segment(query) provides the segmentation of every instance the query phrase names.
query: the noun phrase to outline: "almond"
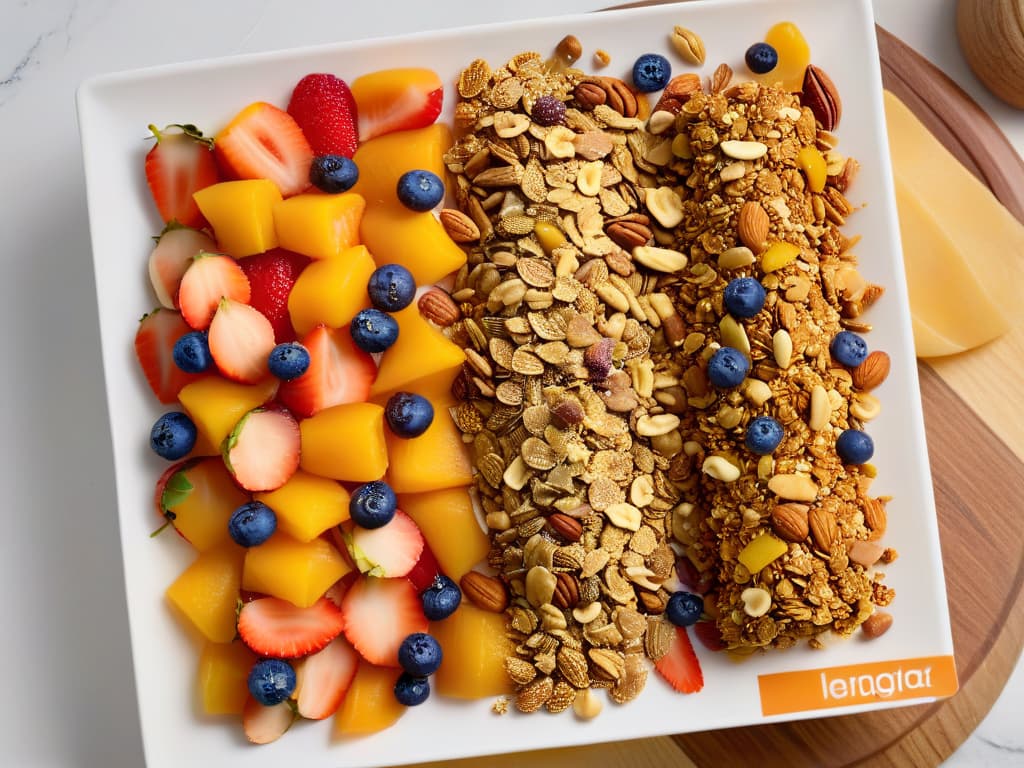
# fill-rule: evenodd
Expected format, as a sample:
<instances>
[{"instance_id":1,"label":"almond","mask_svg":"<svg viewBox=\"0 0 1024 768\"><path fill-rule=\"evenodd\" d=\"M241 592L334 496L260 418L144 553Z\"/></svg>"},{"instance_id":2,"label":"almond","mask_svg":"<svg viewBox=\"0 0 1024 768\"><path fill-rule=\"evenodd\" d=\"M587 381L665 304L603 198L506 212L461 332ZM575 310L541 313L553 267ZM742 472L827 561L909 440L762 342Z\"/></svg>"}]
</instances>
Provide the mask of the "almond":
<instances>
[{"instance_id":1,"label":"almond","mask_svg":"<svg viewBox=\"0 0 1024 768\"><path fill-rule=\"evenodd\" d=\"M421 315L426 319L441 327L447 327L452 325L461 318L461 313L457 305L447 292L439 288L432 288L423 294L419 299L417 305Z\"/></svg>"},{"instance_id":2,"label":"almond","mask_svg":"<svg viewBox=\"0 0 1024 768\"><path fill-rule=\"evenodd\" d=\"M777 504L771 512L772 525L776 534L785 541L792 542L799 542L805 540L809 534L808 505L796 503Z\"/></svg>"},{"instance_id":3,"label":"almond","mask_svg":"<svg viewBox=\"0 0 1024 768\"><path fill-rule=\"evenodd\" d=\"M566 514L560 512L556 512L547 518L548 524L555 533L565 541L569 543L577 542L582 537L583 529L580 522Z\"/></svg>"},{"instance_id":4,"label":"almond","mask_svg":"<svg viewBox=\"0 0 1024 768\"><path fill-rule=\"evenodd\" d=\"M839 536L838 524L833 513L821 507L815 507L809 511L809 527L816 546L826 553L831 553L834 546Z\"/></svg>"},{"instance_id":5,"label":"almond","mask_svg":"<svg viewBox=\"0 0 1024 768\"><path fill-rule=\"evenodd\" d=\"M888 354L880 350L874 350L852 371L852 379L854 386L863 391L870 391L885 381L890 371L891 362Z\"/></svg>"},{"instance_id":6,"label":"almond","mask_svg":"<svg viewBox=\"0 0 1024 768\"><path fill-rule=\"evenodd\" d=\"M865 498L863 512L865 526L872 531L868 540L874 540L879 538L885 533L887 526L887 514L885 506L882 501L872 498Z\"/></svg>"},{"instance_id":7,"label":"almond","mask_svg":"<svg viewBox=\"0 0 1024 768\"><path fill-rule=\"evenodd\" d=\"M579 601L579 588L577 580L572 574L565 572L559 572L556 576L557 581L552 599L553 604L559 608L570 609L576 606Z\"/></svg>"},{"instance_id":8,"label":"almond","mask_svg":"<svg viewBox=\"0 0 1024 768\"><path fill-rule=\"evenodd\" d=\"M685 73L672 78L666 86L663 92L663 97L676 99L683 102L687 101L692 94L702 90L701 80L699 75L695 73Z\"/></svg>"},{"instance_id":9,"label":"almond","mask_svg":"<svg viewBox=\"0 0 1024 768\"><path fill-rule=\"evenodd\" d=\"M893 616L887 612L876 610L873 614L866 619L861 626L862 631L866 637L873 639L879 637L889 630L893 623Z\"/></svg>"},{"instance_id":10,"label":"almond","mask_svg":"<svg viewBox=\"0 0 1024 768\"><path fill-rule=\"evenodd\" d=\"M498 613L503 612L508 604L508 596L504 584L498 579L476 571L468 571L460 580L460 587L464 595L477 607L487 611Z\"/></svg>"},{"instance_id":11,"label":"almond","mask_svg":"<svg viewBox=\"0 0 1024 768\"><path fill-rule=\"evenodd\" d=\"M802 102L811 109L824 131L833 131L841 119L842 111L842 105L838 90L833 82L823 70L813 65L809 65L805 72L802 91Z\"/></svg>"},{"instance_id":12,"label":"almond","mask_svg":"<svg viewBox=\"0 0 1024 768\"><path fill-rule=\"evenodd\" d=\"M742 242L755 253L759 253L765 250L769 233L770 222L767 214L760 204L754 201L747 201L740 210L737 227L739 236Z\"/></svg>"},{"instance_id":13,"label":"almond","mask_svg":"<svg viewBox=\"0 0 1024 768\"><path fill-rule=\"evenodd\" d=\"M467 243L479 240L480 236L480 230L474 221L467 215L456 209L445 208L441 210L439 217L441 224L450 238L457 243Z\"/></svg>"}]
</instances>

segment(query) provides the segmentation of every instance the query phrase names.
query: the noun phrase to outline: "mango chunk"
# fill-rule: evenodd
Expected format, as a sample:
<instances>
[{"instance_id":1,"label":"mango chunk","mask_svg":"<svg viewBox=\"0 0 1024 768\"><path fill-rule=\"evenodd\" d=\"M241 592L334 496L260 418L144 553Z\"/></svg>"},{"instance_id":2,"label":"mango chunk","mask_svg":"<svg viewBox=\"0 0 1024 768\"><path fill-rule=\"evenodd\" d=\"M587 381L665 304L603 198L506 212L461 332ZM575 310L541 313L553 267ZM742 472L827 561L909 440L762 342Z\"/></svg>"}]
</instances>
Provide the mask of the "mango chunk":
<instances>
[{"instance_id":1,"label":"mango chunk","mask_svg":"<svg viewBox=\"0 0 1024 768\"><path fill-rule=\"evenodd\" d=\"M789 21L776 23L765 35L765 42L774 47L778 55L778 64L769 72L754 78L765 84L781 83L785 90L793 92L801 90L806 69L810 61L810 48L798 26Z\"/></svg>"},{"instance_id":2,"label":"mango chunk","mask_svg":"<svg viewBox=\"0 0 1024 768\"><path fill-rule=\"evenodd\" d=\"M798 167L804 172L807 180L808 188L813 192L819 193L823 191L827 178L827 164L821 152L815 146L805 146L799 151L796 158Z\"/></svg>"},{"instance_id":3,"label":"mango chunk","mask_svg":"<svg viewBox=\"0 0 1024 768\"><path fill-rule=\"evenodd\" d=\"M173 525L197 550L204 551L229 540L228 521L236 508L248 501L248 497L234 482L223 461L217 458L208 458L200 461L179 471L168 483L180 490L163 494L165 510L174 513Z\"/></svg>"},{"instance_id":4,"label":"mango chunk","mask_svg":"<svg viewBox=\"0 0 1024 768\"><path fill-rule=\"evenodd\" d=\"M781 269L794 261L800 253L799 247L792 243L780 241L770 243L768 247L761 255L761 264L763 271L767 273Z\"/></svg>"},{"instance_id":5,"label":"mango chunk","mask_svg":"<svg viewBox=\"0 0 1024 768\"><path fill-rule=\"evenodd\" d=\"M244 550L231 542L201 553L166 590L166 598L207 640L217 643L230 643L235 636L236 616L235 612L241 581Z\"/></svg>"},{"instance_id":6,"label":"mango chunk","mask_svg":"<svg viewBox=\"0 0 1024 768\"><path fill-rule=\"evenodd\" d=\"M220 182L195 192L193 198L201 211L214 230L215 238L221 251L237 258L264 252L279 245L274 222L273 208L282 198L279 188L271 181L262 179Z\"/></svg>"},{"instance_id":7,"label":"mango chunk","mask_svg":"<svg viewBox=\"0 0 1024 768\"><path fill-rule=\"evenodd\" d=\"M249 673L257 660L257 656L239 640L231 643L205 643L199 657L198 680L202 708L205 713L213 715L226 714L240 715L249 692L247 682Z\"/></svg>"},{"instance_id":8,"label":"mango chunk","mask_svg":"<svg viewBox=\"0 0 1024 768\"><path fill-rule=\"evenodd\" d=\"M360 310L370 306L367 290L367 282L377 266L366 247L358 245L343 250L339 254L310 263L301 273L295 283L288 298L289 313L293 326L300 337L305 335L320 323L337 329L349 323Z\"/></svg>"},{"instance_id":9,"label":"mango chunk","mask_svg":"<svg viewBox=\"0 0 1024 768\"><path fill-rule=\"evenodd\" d=\"M785 542L769 534L765 533L758 536L749 542L740 552L737 558L748 570L752 574L758 573L768 565L788 551L788 547Z\"/></svg>"},{"instance_id":10,"label":"mango chunk","mask_svg":"<svg viewBox=\"0 0 1024 768\"><path fill-rule=\"evenodd\" d=\"M278 529L301 542L309 542L326 530L350 518L349 507L350 493L335 480L308 473L300 469L282 486L275 490L256 494L255 498L273 509L277 517Z\"/></svg>"},{"instance_id":11,"label":"mango chunk","mask_svg":"<svg viewBox=\"0 0 1024 768\"><path fill-rule=\"evenodd\" d=\"M278 381L272 377L252 385L231 382L218 376L208 376L186 385L179 393L179 400L195 424L199 433L210 445L219 447L245 414L270 400L275 394Z\"/></svg>"},{"instance_id":12,"label":"mango chunk","mask_svg":"<svg viewBox=\"0 0 1024 768\"><path fill-rule=\"evenodd\" d=\"M403 493L398 498L399 508L408 514L418 526L445 574L457 581L476 564L485 558L489 550L489 541L478 520L467 488L458 487L414 494Z\"/></svg>"},{"instance_id":13,"label":"mango chunk","mask_svg":"<svg viewBox=\"0 0 1024 768\"><path fill-rule=\"evenodd\" d=\"M338 737L357 736L378 732L394 724L408 709L399 703L394 694L394 687L401 671L386 667L378 667L361 660L354 678L337 713L334 725L334 735Z\"/></svg>"},{"instance_id":14,"label":"mango chunk","mask_svg":"<svg viewBox=\"0 0 1024 768\"><path fill-rule=\"evenodd\" d=\"M374 403L350 403L327 408L300 422L301 452L300 466L305 471L333 479L354 482L366 482L380 479L387 470L389 461L384 433L384 408Z\"/></svg>"},{"instance_id":15,"label":"mango chunk","mask_svg":"<svg viewBox=\"0 0 1024 768\"><path fill-rule=\"evenodd\" d=\"M396 493L419 493L460 486L469 486L472 482L472 465L461 434L448 413L449 401L433 402L435 413L433 421L424 434L412 439L399 438L386 429L387 450L389 459L388 482Z\"/></svg>"},{"instance_id":16,"label":"mango chunk","mask_svg":"<svg viewBox=\"0 0 1024 768\"><path fill-rule=\"evenodd\" d=\"M393 205L375 205L368 208L363 215L360 231L362 241L369 249L378 265L394 263L404 266L412 273L418 285L430 285L462 266L466 260L466 253L451 240L437 218L430 212L413 212L397 203Z\"/></svg>"},{"instance_id":17,"label":"mango chunk","mask_svg":"<svg viewBox=\"0 0 1024 768\"><path fill-rule=\"evenodd\" d=\"M274 224L280 246L314 259L322 259L336 256L359 242L359 226L366 204L362 196L350 192L334 195L317 192L306 192L278 202L273 206Z\"/></svg>"},{"instance_id":18,"label":"mango chunk","mask_svg":"<svg viewBox=\"0 0 1024 768\"><path fill-rule=\"evenodd\" d=\"M279 531L264 543L246 550L241 584L244 589L280 598L300 607L310 607L340 578L351 571L351 566L331 544L320 537L308 542L300 542Z\"/></svg>"},{"instance_id":19,"label":"mango chunk","mask_svg":"<svg viewBox=\"0 0 1024 768\"><path fill-rule=\"evenodd\" d=\"M415 304L393 314L399 326L399 334L396 343L382 354L378 374L370 393L371 399L377 399L399 390L419 392L416 382L435 376L447 376L449 385L465 359L463 351L420 315Z\"/></svg>"},{"instance_id":20,"label":"mango chunk","mask_svg":"<svg viewBox=\"0 0 1024 768\"><path fill-rule=\"evenodd\" d=\"M464 600L456 612L443 621L430 624L430 632L439 642L443 651L443 662L434 677L433 686L438 694L463 699L475 699L512 693L512 686L504 666L505 658L514 654L514 648L506 633L506 620L504 614L483 611Z\"/></svg>"},{"instance_id":21,"label":"mango chunk","mask_svg":"<svg viewBox=\"0 0 1024 768\"><path fill-rule=\"evenodd\" d=\"M361 143L352 159L359 168L359 179L352 191L363 196L370 205L399 205L396 192L398 180L407 171L420 169L432 172L443 180L447 174L442 158L452 144L451 131L445 123L435 123L424 128L402 131L386 134Z\"/></svg>"}]
</instances>

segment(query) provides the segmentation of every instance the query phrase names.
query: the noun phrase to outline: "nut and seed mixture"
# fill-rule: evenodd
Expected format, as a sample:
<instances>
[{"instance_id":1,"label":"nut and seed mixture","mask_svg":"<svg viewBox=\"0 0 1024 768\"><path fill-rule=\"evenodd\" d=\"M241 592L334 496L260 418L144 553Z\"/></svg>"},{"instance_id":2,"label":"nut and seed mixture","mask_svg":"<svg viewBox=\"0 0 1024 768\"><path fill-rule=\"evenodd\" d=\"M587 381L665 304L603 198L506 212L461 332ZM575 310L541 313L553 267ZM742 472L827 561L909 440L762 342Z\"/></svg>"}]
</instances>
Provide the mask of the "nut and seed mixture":
<instances>
[{"instance_id":1,"label":"nut and seed mixture","mask_svg":"<svg viewBox=\"0 0 1024 768\"><path fill-rule=\"evenodd\" d=\"M784 647L829 629L847 634L893 596L870 568L884 553L876 541L884 530L885 501L869 497L870 467L846 467L835 457L835 435L878 414L878 400L829 358L828 341L839 328L865 330L858 313L881 292L861 278L839 225L853 211L843 194L856 170L796 95L750 82L730 87L731 71L721 66L706 86L693 74L673 79L652 112L646 98L620 79L588 75L572 66L580 51L564 41L553 58L525 51L495 69L480 58L458 78L457 141L445 157L459 209L442 212L442 223L469 254L447 297L431 297L446 333L466 350L467 361L452 389L460 402L451 412L471 451L479 497L492 542L488 562L496 576L474 573L462 584L467 597L486 609L505 611L516 650L505 666L517 688L514 704L521 712L574 710L583 718L600 710L591 688L605 688L618 704L634 699L646 684L648 664L666 654L675 629L662 614L679 568L684 582L703 585L707 614L718 621L723 647L741 652L767 646ZM730 277L756 276L768 291L765 310L739 323L723 310L722 293ZM721 344L738 347L753 363L743 387L721 392L707 382L706 361ZM785 426L786 438L772 456L759 460L742 447L745 425L760 414L771 414ZM740 563L741 550L763 533L785 542L785 552L754 574ZM828 172L823 191L811 192L795 160L804 146L817 149ZM766 274L757 259L776 242L792 243L796 258Z\"/></svg>"}]
</instances>

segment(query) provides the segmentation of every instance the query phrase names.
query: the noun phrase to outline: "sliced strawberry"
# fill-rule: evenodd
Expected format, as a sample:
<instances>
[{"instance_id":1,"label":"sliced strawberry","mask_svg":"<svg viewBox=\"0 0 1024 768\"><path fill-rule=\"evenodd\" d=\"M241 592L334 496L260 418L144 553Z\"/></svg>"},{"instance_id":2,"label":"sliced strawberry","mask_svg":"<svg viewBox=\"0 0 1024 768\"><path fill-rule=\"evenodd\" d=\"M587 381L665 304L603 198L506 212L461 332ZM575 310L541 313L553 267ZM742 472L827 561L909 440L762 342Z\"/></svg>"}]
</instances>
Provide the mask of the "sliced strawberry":
<instances>
[{"instance_id":1,"label":"sliced strawberry","mask_svg":"<svg viewBox=\"0 0 1024 768\"><path fill-rule=\"evenodd\" d=\"M285 197L300 193L310 186L309 173L313 152L300 127L288 113L266 102L255 102L244 109L216 136L215 151L222 164L231 174L240 179L268 179L274 182Z\"/></svg>"},{"instance_id":2,"label":"sliced strawberry","mask_svg":"<svg viewBox=\"0 0 1024 768\"><path fill-rule=\"evenodd\" d=\"M324 597L330 600L340 608L345 595L358 576L357 572L351 571L336 582L324 593ZM340 536L336 539L330 539L340 551L344 551L345 547L344 542ZM333 527L331 531L337 531L337 527Z\"/></svg>"},{"instance_id":3,"label":"sliced strawberry","mask_svg":"<svg viewBox=\"0 0 1024 768\"><path fill-rule=\"evenodd\" d=\"M318 325L301 340L310 354L310 364L303 376L281 383L277 396L296 416L306 418L325 408L345 403L362 402L368 399L370 388L376 376L377 369L372 357L356 346L347 327L336 329Z\"/></svg>"},{"instance_id":4,"label":"sliced strawberry","mask_svg":"<svg viewBox=\"0 0 1024 768\"><path fill-rule=\"evenodd\" d=\"M248 491L270 491L279 488L293 476L299 465L300 447L300 434L298 425L291 415L283 411L255 409L241 418L225 442L223 456L225 464L238 484Z\"/></svg>"},{"instance_id":5,"label":"sliced strawberry","mask_svg":"<svg viewBox=\"0 0 1024 768\"><path fill-rule=\"evenodd\" d=\"M297 669L298 680L294 696L296 703L298 714L308 719L319 720L327 718L337 710L355 675L359 656L345 638L338 636L319 652L307 657Z\"/></svg>"},{"instance_id":6,"label":"sliced strawberry","mask_svg":"<svg viewBox=\"0 0 1024 768\"><path fill-rule=\"evenodd\" d=\"M244 383L254 383L269 376L268 358L275 345L274 331L268 319L260 312L247 304L227 298L222 298L209 326L208 341L211 355L221 373L227 378Z\"/></svg>"},{"instance_id":7,"label":"sliced strawberry","mask_svg":"<svg viewBox=\"0 0 1024 768\"><path fill-rule=\"evenodd\" d=\"M145 172L150 190L160 215L165 222L175 221L190 227L201 227L206 223L192 196L194 192L217 183L219 179L213 148L213 139L207 138L193 125L172 124L165 127L162 131L150 124L149 128L158 142L147 154L145 162Z\"/></svg>"},{"instance_id":8,"label":"sliced strawberry","mask_svg":"<svg viewBox=\"0 0 1024 768\"><path fill-rule=\"evenodd\" d=\"M334 154L352 158L358 144L356 103L346 82L332 74L315 73L304 76L295 87L291 96L287 110L301 128L315 155Z\"/></svg>"},{"instance_id":9,"label":"sliced strawberry","mask_svg":"<svg viewBox=\"0 0 1024 768\"><path fill-rule=\"evenodd\" d=\"M342 610L345 636L365 660L374 665L398 667L398 649L405 637L412 633L428 631L428 622L423 612L420 600L414 587L407 579L366 577L357 581L349 590L343 599Z\"/></svg>"},{"instance_id":10,"label":"sliced strawberry","mask_svg":"<svg viewBox=\"0 0 1024 768\"><path fill-rule=\"evenodd\" d=\"M655 663L655 668L659 675L664 679L677 691L684 693L694 693L700 691L703 687L703 676L699 661L694 651L685 627L675 627L676 635L671 644L667 653Z\"/></svg>"},{"instance_id":11,"label":"sliced strawberry","mask_svg":"<svg viewBox=\"0 0 1024 768\"><path fill-rule=\"evenodd\" d=\"M371 529L356 526L346 540L349 553L361 572L377 577L404 577L411 571L418 561L424 548L424 537L416 524L407 514L397 510L392 520L379 528Z\"/></svg>"},{"instance_id":12,"label":"sliced strawberry","mask_svg":"<svg viewBox=\"0 0 1024 768\"><path fill-rule=\"evenodd\" d=\"M178 303L185 321L194 329L203 330L208 327L222 299L227 298L245 304L249 302L251 290L245 274L233 257L203 251L195 257L181 278L178 294Z\"/></svg>"},{"instance_id":13,"label":"sliced strawberry","mask_svg":"<svg viewBox=\"0 0 1024 768\"><path fill-rule=\"evenodd\" d=\"M382 134L428 126L434 122L440 113L443 100L443 83L437 74L431 70L420 68L400 68L374 72L360 77L352 82L351 88L357 107L360 143Z\"/></svg>"},{"instance_id":14,"label":"sliced strawberry","mask_svg":"<svg viewBox=\"0 0 1024 768\"><path fill-rule=\"evenodd\" d=\"M275 741L289 729L296 718L295 713L287 700L272 706L263 706L249 694L244 705L242 715L243 730L249 741L255 744L266 744Z\"/></svg>"},{"instance_id":15,"label":"sliced strawberry","mask_svg":"<svg viewBox=\"0 0 1024 768\"><path fill-rule=\"evenodd\" d=\"M239 264L249 280L251 288L250 305L259 310L271 323L274 329L275 340L278 344L296 340L296 336L288 310L288 298L297 278L310 260L305 256L282 249L274 249L270 251L241 259Z\"/></svg>"},{"instance_id":16,"label":"sliced strawberry","mask_svg":"<svg viewBox=\"0 0 1024 768\"><path fill-rule=\"evenodd\" d=\"M287 601L272 597L265 597L245 603L239 611L237 628L239 635L246 645L256 653L263 656L288 659L301 657L320 650L341 633L344 623L341 610L326 598L322 598L308 608L300 608Z\"/></svg>"},{"instance_id":17,"label":"sliced strawberry","mask_svg":"<svg viewBox=\"0 0 1024 768\"><path fill-rule=\"evenodd\" d=\"M177 296L181 278L192 263L194 257L204 251L216 250L216 243L205 233L193 228L173 223L168 225L157 239L157 243L149 257L148 268L151 284L157 299L162 306L172 309L178 309Z\"/></svg>"},{"instance_id":18,"label":"sliced strawberry","mask_svg":"<svg viewBox=\"0 0 1024 768\"><path fill-rule=\"evenodd\" d=\"M161 403L168 404L176 402L178 393L187 384L197 379L200 375L184 373L173 361L173 350L175 342L183 335L192 330L177 311L159 307L143 317L137 330L134 343L137 358L148 383L154 394Z\"/></svg>"},{"instance_id":19,"label":"sliced strawberry","mask_svg":"<svg viewBox=\"0 0 1024 768\"><path fill-rule=\"evenodd\" d=\"M176 531L185 541L190 541L174 524L174 512L168 512L170 508L179 504L190 495L194 487L188 479L186 474L187 470L196 465L202 459L196 458L190 458L176 463L169 467L158 479L154 489L154 505L158 515L165 519L164 524L150 535L155 536L169 526L174 527Z\"/></svg>"},{"instance_id":20,"label":"sliced strawberry","mask_svg":"<svg viewBox=\"0 0 1024 768\"><path fill-rule=\"evenodd\" d=\"M433 584L437 576L442 574L442 570L428 543L424 539L424 545L419 558L406 577L414 586L418 593L422 593Z\"/></svg>"}]
</instances>

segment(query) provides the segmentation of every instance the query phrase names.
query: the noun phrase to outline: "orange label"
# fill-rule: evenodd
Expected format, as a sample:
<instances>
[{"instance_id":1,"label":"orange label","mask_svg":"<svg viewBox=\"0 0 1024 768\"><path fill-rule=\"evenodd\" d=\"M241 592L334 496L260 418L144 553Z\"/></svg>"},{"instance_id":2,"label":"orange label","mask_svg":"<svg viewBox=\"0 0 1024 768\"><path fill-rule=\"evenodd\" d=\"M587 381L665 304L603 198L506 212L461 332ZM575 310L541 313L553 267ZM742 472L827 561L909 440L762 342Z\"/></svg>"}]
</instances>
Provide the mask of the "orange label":
<instances>
[{"instance_id":1,"label":"orange label","mask_svg":"<svg viewBox=\"0 0 1024 768\"><path fill-rule=\"evenodd\" d=\"M951 696L959 688L953 656L937 656L762 675L758 677L762 710L764 716L898 700Z\"/></svg>"}]
</instances>

